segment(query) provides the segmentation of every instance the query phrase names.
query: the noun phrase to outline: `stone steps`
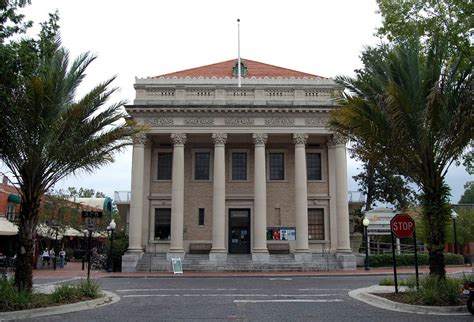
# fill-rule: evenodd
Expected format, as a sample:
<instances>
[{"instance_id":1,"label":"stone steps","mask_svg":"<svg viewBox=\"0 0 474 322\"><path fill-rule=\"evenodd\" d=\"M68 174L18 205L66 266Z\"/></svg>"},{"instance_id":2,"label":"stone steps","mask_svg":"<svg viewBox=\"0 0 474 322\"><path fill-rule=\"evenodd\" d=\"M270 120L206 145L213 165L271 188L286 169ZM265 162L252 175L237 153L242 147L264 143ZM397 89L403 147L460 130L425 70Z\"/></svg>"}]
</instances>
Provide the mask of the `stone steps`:
<instances>
[{"instance_id":1,"label":"stone steps","mask_svg":"<svg viewBox=\"0 0 474 322\"><path fill-rule=\"evenodd\" d=\"M270 260L267 262L252 262L250 254L237 255L233 254L229 254L226 262L215 262L209 261L209 256L206 254L186 254L183 263L183 271L212 272L272 272L321 271L332 270L341 268L340 264L334 255L329 255L313 254L313 260L310 262L295 262L292 254L286 254L270 255ZM170 262L166 261L166 254L144 254L137 266L137 271L172 271Z\"/></svg>"}]
</instances>

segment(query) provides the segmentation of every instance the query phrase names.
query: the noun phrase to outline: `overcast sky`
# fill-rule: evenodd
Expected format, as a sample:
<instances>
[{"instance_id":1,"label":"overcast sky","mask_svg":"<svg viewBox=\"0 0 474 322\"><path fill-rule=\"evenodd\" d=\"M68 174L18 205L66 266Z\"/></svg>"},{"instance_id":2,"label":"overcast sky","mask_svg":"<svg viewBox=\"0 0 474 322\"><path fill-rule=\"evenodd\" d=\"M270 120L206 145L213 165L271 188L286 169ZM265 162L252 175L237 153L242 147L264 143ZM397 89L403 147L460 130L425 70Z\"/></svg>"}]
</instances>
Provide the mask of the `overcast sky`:
<instances>
[{"instance_id":1,"label":"overcast sky","mask_svg":"<svg viewBox=\"0 0 474 322\"><path fill-rule=\"evenodd\" d=\"M135 97L133 86L135 77L153 76L237 58L237 18L241 18L241 57L322 76L353 75L353 70L361 67L359 56L364 47L378 43L378 39L373 36L376 27L382 23L374 0L307 0L282 1L278 0L242 0L238 1L198 0L149 1L145 0L84 0L80 1L48 0L32 0L32 4L24 11L28 19L38 22L47 20L49 11L59 10L62 41L74 57L87 50L98 55L96 62L91 65L79 94L83 94L94 85L117 74L115 85L121 89L116 98L132 102ZM92 174L84 174L68 178L57 185L56 189L72 186L92 188L113 197L114 191L130 190L131 158L131 149L125 153L118 154L115 163L105 167ZM463 186L466 181L474 179L461 168L452 168L447 179L453 194L452 202L457 202L464 191ZM348 172L350 177L357 173L357 163L349 159ZM353 180L349 179L349 190L358 190Z\"/></svg>"}]
</instances>

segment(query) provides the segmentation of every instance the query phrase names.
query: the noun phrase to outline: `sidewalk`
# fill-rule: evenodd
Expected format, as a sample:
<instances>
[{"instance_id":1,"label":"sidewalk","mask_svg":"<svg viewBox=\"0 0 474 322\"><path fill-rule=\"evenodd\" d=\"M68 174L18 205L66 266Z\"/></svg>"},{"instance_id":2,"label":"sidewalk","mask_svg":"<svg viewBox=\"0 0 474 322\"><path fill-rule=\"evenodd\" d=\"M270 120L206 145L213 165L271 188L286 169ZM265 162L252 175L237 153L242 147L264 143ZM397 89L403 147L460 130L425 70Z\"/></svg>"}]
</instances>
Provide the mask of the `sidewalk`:
<instances>
[{"instance_id":1,"label":"sidewalk","mask_svg":"<svg viewBox=\"0 0 474 322\"><path fill-rule=\"evenodd\" d=\"M303 272L198 272L184 271L183 276L192 277L211 277L260 276L327 276L352 276L357 275L364 276L393 275L393 268L372 268L367 271L363 268L359 268L356 270L339 270L325 271ZM82 263L69 263L63 269L58 267L55 271L51 268L45 269L34 270L33 275L34 279L38 279L45 278L45 279L54 278L66 279L71 278L87 278L87 269L82 270ZM91 271L91 278L118 277L166 277L173 276L173 272L138 272L130 273L118 272L110 273L103 271ZM468 266L450 266L445 268L449 274L466 272L464 273L470 273L474 272L473 268ZM397 274L415 274L415 268L397 268ZM429 272L427 265L419 268L420 274Z\"/></svg>"}]
</instances>

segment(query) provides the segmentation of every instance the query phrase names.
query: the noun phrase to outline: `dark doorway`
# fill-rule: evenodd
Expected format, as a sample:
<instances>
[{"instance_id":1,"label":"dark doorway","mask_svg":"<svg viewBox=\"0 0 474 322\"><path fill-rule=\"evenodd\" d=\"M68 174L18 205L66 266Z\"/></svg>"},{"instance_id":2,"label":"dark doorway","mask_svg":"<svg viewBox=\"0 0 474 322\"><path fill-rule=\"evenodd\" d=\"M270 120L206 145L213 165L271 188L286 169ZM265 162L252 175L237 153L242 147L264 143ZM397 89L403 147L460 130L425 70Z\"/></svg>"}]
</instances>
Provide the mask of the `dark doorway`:
<instances>
[{"instance_id":1,"label":"dark doorway","mask_svg":"<svg viewBox=\"0 0 474 322\"><path fill-rule=\"evenodd\" d=\"M229 209L229 253L234 254L250 254L250 209Z\"/></svg>"}]
</instances>

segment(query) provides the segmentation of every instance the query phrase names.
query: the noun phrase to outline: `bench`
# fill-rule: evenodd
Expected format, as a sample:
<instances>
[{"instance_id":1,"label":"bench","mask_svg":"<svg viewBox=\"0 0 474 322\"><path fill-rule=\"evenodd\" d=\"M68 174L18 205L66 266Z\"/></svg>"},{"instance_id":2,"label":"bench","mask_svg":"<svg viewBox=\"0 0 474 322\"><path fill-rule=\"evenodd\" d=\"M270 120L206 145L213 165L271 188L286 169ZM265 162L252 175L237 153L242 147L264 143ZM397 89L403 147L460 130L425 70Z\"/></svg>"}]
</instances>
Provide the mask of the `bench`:
<instances>
[{"instance_id":1,"label":"bench","mask_svg":"<svg viewBox=\"0 0 474 322\"><path fill-rule=\"evenodd\" d=\"M212 244L210 243L190 243L189 248L189 253L192 254L209 254L211 250L212 246Z\"/></svg>"},{"instance_id":2,"label":"bench","mask_svg":"<svg viewBox=\"0 0 474 322\"><path fill-rule=\"evenodd\" d=\"M270 243L266 245L270 254L289 254L290 252L290 247L289 243Z\"/></svg>"}]
</instances>

